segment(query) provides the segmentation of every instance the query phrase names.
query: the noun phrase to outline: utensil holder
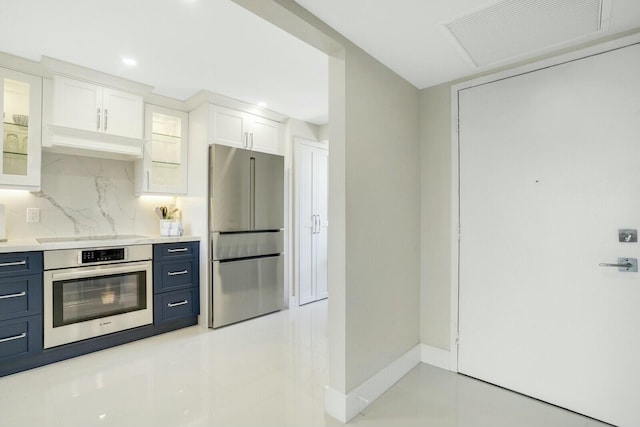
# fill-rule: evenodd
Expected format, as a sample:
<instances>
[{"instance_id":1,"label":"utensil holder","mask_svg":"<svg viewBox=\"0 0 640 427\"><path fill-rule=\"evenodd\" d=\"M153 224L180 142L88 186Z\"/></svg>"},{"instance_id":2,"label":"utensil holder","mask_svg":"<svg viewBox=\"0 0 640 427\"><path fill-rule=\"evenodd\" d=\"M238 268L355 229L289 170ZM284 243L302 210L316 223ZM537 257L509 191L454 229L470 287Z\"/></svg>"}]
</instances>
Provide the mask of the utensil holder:
<instances>
[{"instance_id":1,"label":"utensil holder","mask_svg":"<svg viewBox=\"0 0 640 427\"><path fill-rule=\"evenodd\" d=\"M166 237L171 235L171 226L174 221L173 220L165 219L161 219L160 222L160 236L162 236Z\"/></svg>"}]
</instances>

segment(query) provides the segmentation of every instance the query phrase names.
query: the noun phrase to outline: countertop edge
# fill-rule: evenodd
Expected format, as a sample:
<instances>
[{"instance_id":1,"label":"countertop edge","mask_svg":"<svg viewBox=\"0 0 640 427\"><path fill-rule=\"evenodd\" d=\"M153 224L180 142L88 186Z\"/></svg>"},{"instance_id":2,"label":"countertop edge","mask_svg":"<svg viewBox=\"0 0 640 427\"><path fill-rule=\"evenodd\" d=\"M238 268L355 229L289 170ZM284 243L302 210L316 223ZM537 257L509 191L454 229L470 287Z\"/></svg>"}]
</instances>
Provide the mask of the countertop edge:
<instances>
[{"instance_id":1,"label":"countertop edge","mask_svg":"<svg viewBox=\"0 0 640 427\"><path fill-rule=\"evenodd\" d=\"M171 237L155 236L147 236L143 237L137 237L129 239L97 240L39 243L35 239L15 240L0 243L0 253L28 252L33 251L44 251L64 249L71 249L94 248L126 246L144 244L175 243L200 241L202 237L196 236L175 236Z\"/></svg>"}]
</instances>

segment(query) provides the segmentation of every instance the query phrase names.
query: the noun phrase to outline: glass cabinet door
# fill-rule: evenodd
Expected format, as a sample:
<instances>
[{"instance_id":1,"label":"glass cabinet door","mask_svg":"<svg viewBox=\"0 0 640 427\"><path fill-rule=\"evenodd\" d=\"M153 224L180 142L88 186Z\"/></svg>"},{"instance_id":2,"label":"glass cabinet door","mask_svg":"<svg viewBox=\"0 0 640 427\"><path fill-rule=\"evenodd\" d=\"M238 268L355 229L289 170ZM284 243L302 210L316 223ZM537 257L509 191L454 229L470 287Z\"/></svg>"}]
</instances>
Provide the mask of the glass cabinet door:
<instances>
[{"instance_id":1,"label":"glass cabinet door","mask_svg":"<svg viewBox=\"0 0 640 427\"><path fill-rule=\"evenodd\" d=\"M140 193L177 195L176 194L187 194L187 136L188 114L152 105L146 105L146 142L143 162L144 168L143 184Z\"/></svg>"},{"instance_id":2,"label":"glass cabinet door","mask_svg":"<svg viewBox=\"0 0 640 427\"><path fill-rule=\"evenodd\" d=\"M40 78L10 70L0 68L0 102L3 108L3 118L1 127L2 135L2 155L0 163L0 187L11 188L38 189L40 185L40 165L41 89L42 82Z\"/></svg>"}]
</instances>

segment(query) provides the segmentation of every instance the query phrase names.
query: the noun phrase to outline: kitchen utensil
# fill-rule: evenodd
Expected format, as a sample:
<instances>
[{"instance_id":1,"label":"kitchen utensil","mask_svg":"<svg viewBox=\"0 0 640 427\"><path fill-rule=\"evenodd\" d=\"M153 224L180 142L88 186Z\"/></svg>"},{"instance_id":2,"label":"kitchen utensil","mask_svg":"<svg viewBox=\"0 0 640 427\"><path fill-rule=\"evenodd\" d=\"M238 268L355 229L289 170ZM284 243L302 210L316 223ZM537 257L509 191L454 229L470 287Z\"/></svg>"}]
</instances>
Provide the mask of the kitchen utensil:
<instances>
[{"instance_id":1,"label":"kitchen utensil","mask_svg":"<svg viewBox=\"0 0 640 427\"><path fill-rule=\"evenodd\" d=\"M18 125L23 126L28 126L28 119L29 119L28 115L25 115L15 114L11 117L13 117L13 122Z\"/></svg>"}]
</instances>

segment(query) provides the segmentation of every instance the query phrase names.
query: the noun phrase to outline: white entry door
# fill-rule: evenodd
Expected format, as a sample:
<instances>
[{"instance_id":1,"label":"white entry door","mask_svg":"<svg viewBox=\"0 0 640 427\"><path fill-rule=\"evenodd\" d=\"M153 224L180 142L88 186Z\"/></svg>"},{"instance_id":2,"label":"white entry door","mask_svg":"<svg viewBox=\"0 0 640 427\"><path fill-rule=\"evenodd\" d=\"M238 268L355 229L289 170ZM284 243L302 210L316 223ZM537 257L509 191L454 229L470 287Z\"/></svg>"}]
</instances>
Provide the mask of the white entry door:
<instances>
[{"instance_id":1,"label":"white entry door","mask_svg":"<svg viewBox=\"0 0 640 427\"><path fill-rule=\"evenodd\" d=\"M317 146L311 142L305 143L300 140L296 143L294 155L295 177L296 223L296 241L295 260L298 303L301 305L323 299L328 297L327 275L328 271L327 254L328 244L328 150Z\"/></svg>"},{"instance_id":2,"label":"white entry door","mask_svg":"<svg viewBox=\"0 0 640 427\"><path fill-rule=\"evenodd\" d=\"M618 229L640 229L640 45L636 45L459 91L460 218L459 323L458 371L619 426L640 426L640 273L622 272L613 267L602 267L600 263L617 263L619 257L640 258L640 243L619 243Z\"/></svg>"}]
</instances>

